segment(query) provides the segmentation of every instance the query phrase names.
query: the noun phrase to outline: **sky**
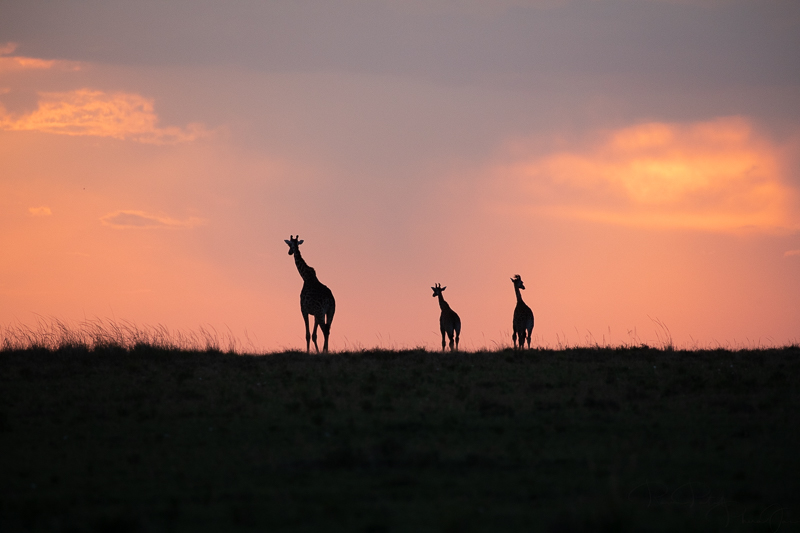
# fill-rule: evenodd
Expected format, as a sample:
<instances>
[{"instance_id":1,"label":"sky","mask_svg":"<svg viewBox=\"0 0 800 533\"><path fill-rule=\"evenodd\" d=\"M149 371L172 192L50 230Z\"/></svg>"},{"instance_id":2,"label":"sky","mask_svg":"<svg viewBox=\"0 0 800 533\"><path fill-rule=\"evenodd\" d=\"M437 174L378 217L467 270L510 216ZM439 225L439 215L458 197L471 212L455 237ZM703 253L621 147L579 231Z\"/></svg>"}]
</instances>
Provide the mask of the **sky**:
<instances>
[{"instance_id":1,"label":"sky","mask_svg":"<svg viewBox=\"0 0 800 533\"><path fill-rule=\"evenodd\" d=\"M204 329L233 335L252 351L304 349L305 332L298 302L302 283L284 240L299 233L303 256L337 298L330 349L440 347L439 308L430 288L437 282L448 288L443 295L462 320L461 348L472 350L510 346L515 298L511 277L519 273L527 286L522 296L535 313L534 347L672 343L683 348L778 346L800 342L800 3L792 0L598 0L216 1L0 1L0 326L33 325L52 318L71 324L100 319L177 331Z\"/></svg>"}]
</instances>

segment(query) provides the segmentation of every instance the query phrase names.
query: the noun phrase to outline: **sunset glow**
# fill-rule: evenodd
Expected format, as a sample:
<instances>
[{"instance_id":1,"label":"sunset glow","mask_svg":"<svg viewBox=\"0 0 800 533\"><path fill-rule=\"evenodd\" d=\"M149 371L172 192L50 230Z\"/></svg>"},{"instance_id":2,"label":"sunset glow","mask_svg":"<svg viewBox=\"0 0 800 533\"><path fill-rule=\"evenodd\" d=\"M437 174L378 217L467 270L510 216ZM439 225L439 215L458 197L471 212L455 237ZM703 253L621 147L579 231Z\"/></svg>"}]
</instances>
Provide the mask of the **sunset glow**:
<instances>
[{"instance_id":1,"label":"sunset glow","mask_svg":"<svg viewBox=\"0 0 800 533\"><path fill-rule=\"evenodd\" d=\"M755 136L749 123L740 117L686 125L655 123L630 126L612 133L597 145L581 153L561 152L508 169L534 194L543 186L559 189L576 205L541 205L544 212L602 222L658 227L726 231L753 229L761 231L797 231L800 227L800 207L797 202L797 196L779 163L780 150Z\"/></svg>"},{"instance_id":2,"label":"sunset glow","mask_svg":"<svg viewBox=\"0 0 800 533\"><path fill-rule=\"evenodd\" d=\"M259 351L305 346L299 299L302 282L283 240L300 234L303 255L337 299L330 343L333 351L362 347L439 346L438 307L429 290L436 282L449 287L444 296L463 321L462 349L509 347L515 295L509 278L519 273L526 284L523 296L536 317L532 345L660 343L668 334L677 345L785 344L800 341L800 80L794 51L800 47L800 12L794 4L768 1L748 12L749 35L733 30L748 3L650 1L637 10L624 10L625 1L579 2L513 2L482 8L443 3L434 5L348 3L340 8L212 3L183 11L134 4L93 10L93 4L15 6L0 25L0 325L34 323L43 316L76 322L98 318L187 330L203 326L231 332ZM37 9L56 9L52 17L37 17ZM657 21L671 20L667 34Z\"/></svg>"}]
</instances>

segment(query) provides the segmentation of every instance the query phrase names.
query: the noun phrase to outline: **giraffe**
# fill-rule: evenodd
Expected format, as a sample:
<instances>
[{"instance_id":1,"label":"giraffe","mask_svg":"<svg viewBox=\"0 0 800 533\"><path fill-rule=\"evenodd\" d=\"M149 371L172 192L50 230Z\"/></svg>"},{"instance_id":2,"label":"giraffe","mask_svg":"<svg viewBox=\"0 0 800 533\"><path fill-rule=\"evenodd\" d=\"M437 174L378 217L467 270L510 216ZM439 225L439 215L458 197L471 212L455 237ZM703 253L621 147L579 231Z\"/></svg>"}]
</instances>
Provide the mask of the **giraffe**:
<instances>
[{"instance_id":1,"label":"giraffe","mask_svg":"<svg viewBox=\"0 0 800 533\"><path fill-rule=\"evenodd\" d=\"M520 291L525 289L523 282L519 274L510 280L513 282L517 301L513 316L513 327L512 342L517 349L517 338L519 334L519 349L523 349L527 331L527 339L528 349L530 349L531 335L534 325L534 317L533 313L529 307L522 299Z\"/></svg>"},{"instance_id":2,"label":"giraffe","mask_svg":"<svg viewBox=\"0 0 800 533\"><path fill-rule=\"evenodd\" d=\"M324 336L323 352L327 352L330 330L335 310L335 299L330 289L319 281L314 268L307 265L300 254L299 247L304 241L290 235L290 240L284 240L289 247L288 255L294 255L296 266L304 282L300 297L301 312L304 318L306 334L307 352L310 352L310 340L313 340L317 352L319 352L317 341L317 327L319 326ZM309 333L309 315L314 315L314 324L313 335Z\"/></svg>"},{"instance_id":3,"label":"giraffe","mask_svg":"<svg viewBox=\"0 0 800 533\"><path fill-rule=\"evenodd\" d=\"M454 333L455 335L455 350L457 350L460 336L461 326L461 322L460 318L456 312L452 310L448 303L443 298L442 293L446 288L437 283L432 287L433 293L433 297L438 297L439 305L441 310L440 319L440 329L442 337L442 349L444 352L446 344L445 339L445 334L447 334L449 341L449 346L452 352L454 349Z\"/></svg>"}]
</instances>

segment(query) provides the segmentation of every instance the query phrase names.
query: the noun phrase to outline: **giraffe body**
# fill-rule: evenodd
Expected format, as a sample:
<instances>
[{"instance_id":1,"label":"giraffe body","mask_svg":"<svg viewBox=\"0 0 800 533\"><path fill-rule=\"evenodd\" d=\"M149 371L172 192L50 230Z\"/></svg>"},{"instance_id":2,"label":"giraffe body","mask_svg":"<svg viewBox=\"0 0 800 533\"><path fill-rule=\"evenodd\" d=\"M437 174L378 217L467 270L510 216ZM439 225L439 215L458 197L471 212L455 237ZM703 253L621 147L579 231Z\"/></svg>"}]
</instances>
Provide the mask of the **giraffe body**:
<instances>
[{"instance_id":1,"label":"giraffe body","mask_svg":"<svg viewBox=\"0 0 800 533\"><path fill-rule=\"evenodd\" d=\"M457 350L460 336L461 326L461 322L460 318L456 312L452 310L448 303L443 298L442 293L446 288L437 283L433 288L433 297L437 297L441 311L440 318L440 330L442 337L442 349L444 352L446 346L445 335L447 335L449 342L449 346L451 350Z\"/></svg>"},{"instance_id":2,"label":"giraffe body","mask_svg":"<svg viewBox=\"0 0 800 533\"><path fill-rule=\"evenodd\" d=\"M527 347L530 349L531 335L534 325L534 316L532 311L528 305L523 301L520 291L525 289L521 276L517 275L511 279L514 284L515 292L517 301L513 316L512 329L513 327L512 342L517 349L517 339L519 349L523 349L527 337Z\"/></svg>"},{"instance_id":3,"label":"giraffe body","mask_svg":"<svg viewBox=\"0 0 800 533\"><path fill-rule=\"evenodd\" d=\"M301 312L304 320L306 332L307 352L310 351L310 341L313 340L317 352L319 352L317 341L317 327L321 328L324 338L323 352L327 352L328 348L330 329L335 311L335 300L331 290L318 280L315 269L307 265L300 253L299 247L304 241L299 239L299 235L284 241L289 245L289 255L294 255L296 266L304 282L300 297ZM314 317L313 335L309 327L309 315Z\"/></svg>"}]
</instances>

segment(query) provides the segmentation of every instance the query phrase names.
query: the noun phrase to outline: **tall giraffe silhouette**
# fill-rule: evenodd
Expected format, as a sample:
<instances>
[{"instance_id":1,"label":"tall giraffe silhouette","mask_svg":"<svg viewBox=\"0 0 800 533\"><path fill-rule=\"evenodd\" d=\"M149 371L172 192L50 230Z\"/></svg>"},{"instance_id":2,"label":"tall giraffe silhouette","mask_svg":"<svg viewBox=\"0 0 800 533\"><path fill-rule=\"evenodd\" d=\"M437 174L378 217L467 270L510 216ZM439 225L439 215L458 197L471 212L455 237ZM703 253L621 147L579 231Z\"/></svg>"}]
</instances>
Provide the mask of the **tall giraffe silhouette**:
<instances>
[{"instance_id":1,"label":"tall giraffe silhouette","mask_svg":"<svg viewBox=\"0 0 800 533\"><path fill-rule=\"evenodd\" d=\"M513 282L517 301L513 316L513 327L512 342L515 348L517 347L517 338L519 334L519 341L518 345L519 349L523 349L527 331L527 341L528 349L530 349L531 335L534 325L534 316L532 311L528 305L524 302L521 296L520 290L525 290L523 282L519 274L510 280Z\"/></svg>"},{"instance_id":2,"label":"tall giraffe silhouette","mask_svg":"<svg viewBox=\"0 0 800 533\"><path fill-rule=\"evenodd\" d=\"M296 267L304 282L300 297L301 312L305 323L307 348L308 353L310 349L310 340L313 340L317 352L319 352L317 341L317 327L319 326L324 336L323 352L327 352L330 330L335 310L335 299L330 289L319 281L314 268L307 265L300 254L299 247L304 241L290 235L290 240L284 240L289 247L288 255L294 255ZM314 323L313 336L309 331L309 315L314 315Z\"/></svg>"},{"instance_id":3,"label":"tall giraffe silhouette","mask_svg":"<svg viewBox=\"0 0 800 533\"><path fill-rule=\"evenodd\" d=\"M455 335L455 348L457 351L461 328L461 322L460 318L456 312L452 310L448 303L443 298L442 293L446 288L437 283L432 287L433 293L433 297L437 297L441 311L440 318L440 329L442 337L442 349L444 352L446 346L445 339L445 334L447 334L451 351L454 349L454 333Z\"/></svg>"}]
</instances>

